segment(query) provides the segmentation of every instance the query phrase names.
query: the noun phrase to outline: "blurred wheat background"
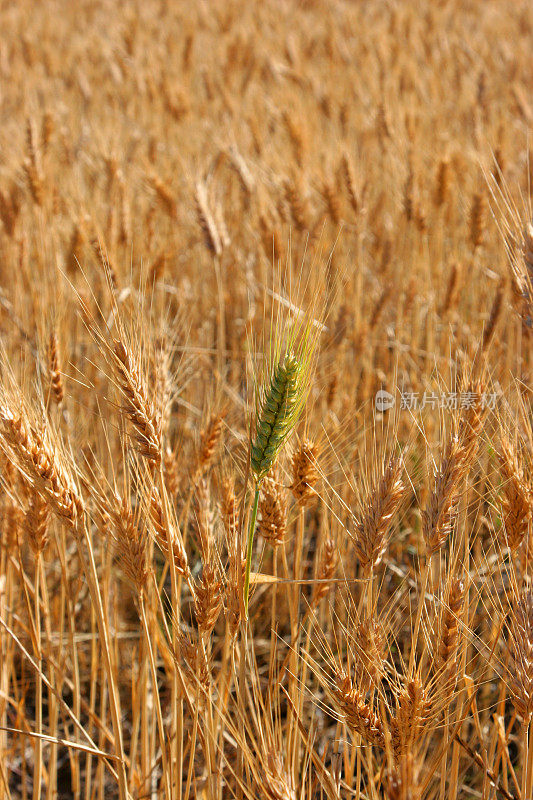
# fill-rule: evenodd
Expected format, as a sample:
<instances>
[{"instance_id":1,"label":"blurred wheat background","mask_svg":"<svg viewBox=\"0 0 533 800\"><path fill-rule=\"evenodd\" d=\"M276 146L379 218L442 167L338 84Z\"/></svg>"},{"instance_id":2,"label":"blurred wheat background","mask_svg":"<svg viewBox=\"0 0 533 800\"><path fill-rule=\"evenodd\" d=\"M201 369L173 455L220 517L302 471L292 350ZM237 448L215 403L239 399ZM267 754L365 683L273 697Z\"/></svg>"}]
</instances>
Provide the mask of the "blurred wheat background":
<instances>
[{"instance_id":1,"label":"blurred wheat background","mask_svg":"<svg viewBox=\"0 0 533 800\"><path fill-rule=\"evenodd\" d=\"M204 2L2 1L0 9L0 798L43 800L255 800L438 800L462 798L529 800L533 797L533 528L533 224L533 7L505 0Z\"/></svg>"}]
</instances>

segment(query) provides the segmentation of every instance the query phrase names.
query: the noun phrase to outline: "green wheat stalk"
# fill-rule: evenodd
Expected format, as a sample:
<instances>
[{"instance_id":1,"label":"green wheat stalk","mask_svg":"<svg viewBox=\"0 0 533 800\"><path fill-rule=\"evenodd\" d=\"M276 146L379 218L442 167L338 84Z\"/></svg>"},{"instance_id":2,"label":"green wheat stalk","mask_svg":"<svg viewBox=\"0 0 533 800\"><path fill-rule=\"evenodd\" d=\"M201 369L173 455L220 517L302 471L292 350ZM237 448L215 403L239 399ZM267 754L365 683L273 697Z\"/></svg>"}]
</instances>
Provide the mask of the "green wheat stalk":
<instances>
[{"instance_id":1,"label":"green wheat stalk","mask_svg":"<svg viewBox=\"0 0 533 800\"><path fill-rule=\"evenodd\" d=\"M251 447L250 465L255 490L248 535L244 590L244 608L247 619L252 551L260 493L261 483L273 466L283 445L287 440L296 426L307 400L314 357L321 327L308 318L296 321L282 349L280 336L275 337L271 352L271 364L262 387L258 388L256 396L256 416L255 435Z\"/></svg>"}]
</instances>

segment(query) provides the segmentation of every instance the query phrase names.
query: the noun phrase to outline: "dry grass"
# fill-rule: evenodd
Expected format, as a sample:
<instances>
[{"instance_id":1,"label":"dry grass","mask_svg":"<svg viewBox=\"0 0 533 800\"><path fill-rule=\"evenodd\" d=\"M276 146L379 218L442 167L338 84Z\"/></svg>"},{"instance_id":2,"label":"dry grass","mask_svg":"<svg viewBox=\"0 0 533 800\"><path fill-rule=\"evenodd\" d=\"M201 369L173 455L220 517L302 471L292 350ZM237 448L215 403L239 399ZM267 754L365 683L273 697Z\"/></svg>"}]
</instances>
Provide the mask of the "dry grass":
<instances>
[{"instance_id":1,"label":"dry grass","mask_svg":"<svg viewBox=\"0 0 533 800\"><path fill-rule=\"evenodd\" d=\"M371 2L162 3L0 2L0 332L0 798L19 800L227 800L437 800L467 798L527 800L533 796L533 406L533 109L532 14L529 2ZM392 394L391 408L376 405L378 389Z\"/></svg>"}]
</instances>

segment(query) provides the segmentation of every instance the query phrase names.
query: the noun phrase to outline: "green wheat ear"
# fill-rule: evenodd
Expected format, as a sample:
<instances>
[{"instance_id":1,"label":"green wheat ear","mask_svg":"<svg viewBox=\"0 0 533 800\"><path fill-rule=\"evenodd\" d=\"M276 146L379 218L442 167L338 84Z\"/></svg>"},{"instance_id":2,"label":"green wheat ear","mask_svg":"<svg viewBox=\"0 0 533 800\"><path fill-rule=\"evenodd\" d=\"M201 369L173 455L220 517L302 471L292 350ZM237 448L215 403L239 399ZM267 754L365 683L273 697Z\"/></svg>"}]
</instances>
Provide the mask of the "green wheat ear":
<instances>
[{"instance_id":1,"label":"green wheat ear","mask_svg":"<svg viewBox=\"0 0 533 800\"><path fill-rule=\"evenodd\" d=\"M276 459L282 445L296 424L302 404L302 366L296 356L288 354L274 369L269 387L265 394L258 412L255 438L251 450L251 468L257 486L267 474Z\"/></svg>"},{"instance_id":2,"label":"green wheat ear","mask_svg":"<svg viewBox=\"0 0 533 800\"><path fill-rule=\"evenodd\" d=\"M273 368L269 385L264 390L258 402L255 438L251 447L251 469L255 483L255 491L248 535L247 552L244 586L244 605L246 617L248 613L249 587L252 551L261 483L273 465L282 446L294 429L305 404L309 387L312 358L314 351L315 341L309 347L309 339L306 334L296 355L290 352L279 359Z\"/></svg>"},{"instance_id":3,"label":"green wheat ear","mask_svg":"<svg viewBox=\"0 0 533 800\"><path fill-rule=\"evenodd\" d=\"M255 489L248 533L243 599L246 619L248 615L248 606L252 551L261 484L274 464L283 445L296 427L309 393L319 337L324 327L309 313L301 312L284 325L272 324L270 350L266 359L266 372L262 383L256 384L256 413L255 434L251 442L250 459L250 468L254 481Z\"/></svg>"}]
</instances>

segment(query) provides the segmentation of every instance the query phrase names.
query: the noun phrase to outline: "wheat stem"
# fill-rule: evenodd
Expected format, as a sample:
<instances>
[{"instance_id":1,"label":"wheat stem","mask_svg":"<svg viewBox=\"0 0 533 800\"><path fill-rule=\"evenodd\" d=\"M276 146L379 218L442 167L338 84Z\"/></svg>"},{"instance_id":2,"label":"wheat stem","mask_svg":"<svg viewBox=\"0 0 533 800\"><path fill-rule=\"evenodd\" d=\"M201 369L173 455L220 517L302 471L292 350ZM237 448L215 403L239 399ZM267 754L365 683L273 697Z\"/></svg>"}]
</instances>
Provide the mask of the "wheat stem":
<instances>
[{"instance_id":1,"label":"wheat stem","mask_svg":"<svg viewBox=\"0 0 533 800\"><path fill-rule=\"evenodd\" d=\"M253 543L257 516L260 492L260 483L256 484L256 485L250 521L248 535L244 587L244 601L245 619L248 619L249 587L250 581L251 564Z\"/></svg>"},{"instance_id":2,"label":"wheat stem","mask_svg":"<svg viewBox=\"0 0 533 800\"><path fill-rule=\"evenodd\" d=\"M88 532L85 530L85 537L88 553L88 558L83 551L81 540L77 540L80 559L83 565L84 571L88 578L89 589L94 607L97 624L102 646L102 650L109 688L111 714L112 718L116 752L118 757L117 769L119 782L119 794L120 800L129 800L130 796L128 792L122 732L122 727L118 693L115 674L111 658L111 651L107 621L102 601L93 550Z\"/></svg>"},{"instance_id":3,"label":"wheat stem","mask_svg":"<svg viewBox=\"0 0 533 800\"><path fill-rule=\"evenodd\" d=\"M36 657L37 667L35 709L36 721L36 732L38 736L35 743L35 759L33 789L33 800L40 800L41 796L42 778L42 740L40 736L43 732L42 700L43 696L42 665L41 618L40 611L40 563L41 555L38 551L35 555L35 578L34 582L36 653Z\"/></svg>"},{"instance_id":4,"label":"wheat stem","mask_svg":"<svg viewBox=\"0 0 533 800\"><path fill-rule=\"evenodd\" d=\"M421 578L421 594L419 599L415 624L413 635L409 664L408 674L411 675L413 669L416 652L419 633L422 615L425 604L425 599L427 590L431 557L426 557Z\"/></svg>"},{"instance_id":5,"label":"wheat stem","mask_svg":"<svg viewBox=\"0 0 533 800\"><path fill-rule=\"evenodd\" d=\"M168 764L164 725L157 681L157 671L146 614L144 595L144 590L140 589L139 604L141 620L145 637L152 677L153 691L155 699L156 715L160 739L161 755L165 785L166 797L171 800L172 796L170 785L170 773L168 768Z\"/></svg>"},{"instance_id":6,"label":"wheat stem","mask_svg":"<svg viewBox=\"0 0 533 800\"><path fill-rule=\"evenodd\" d=\"M526 758L527 767L526 771L527 777L525 792L523 795L524 798L531 798L533 791L533 748L531 740L531 719L528 723L526 741L527 745Z\"/></svg>"}]
</instances>

